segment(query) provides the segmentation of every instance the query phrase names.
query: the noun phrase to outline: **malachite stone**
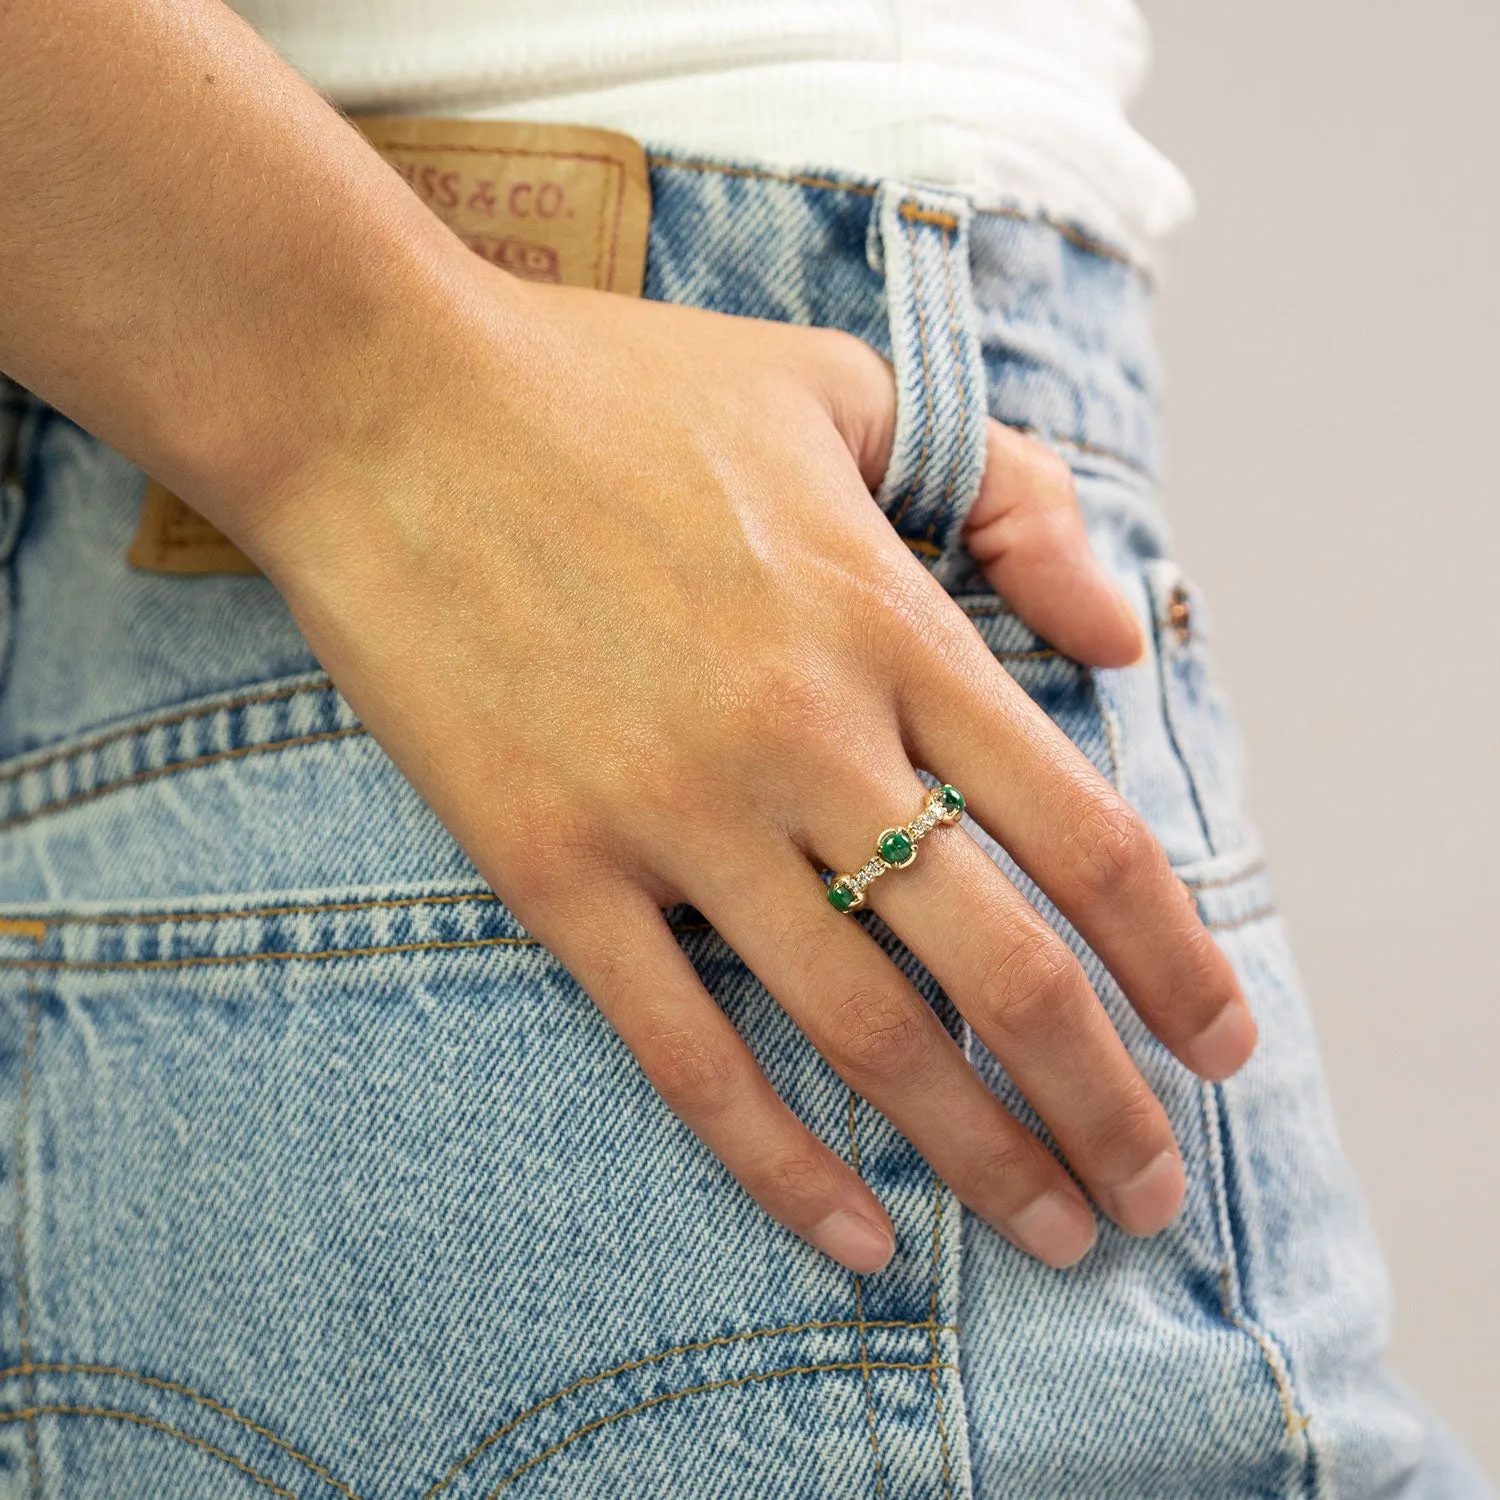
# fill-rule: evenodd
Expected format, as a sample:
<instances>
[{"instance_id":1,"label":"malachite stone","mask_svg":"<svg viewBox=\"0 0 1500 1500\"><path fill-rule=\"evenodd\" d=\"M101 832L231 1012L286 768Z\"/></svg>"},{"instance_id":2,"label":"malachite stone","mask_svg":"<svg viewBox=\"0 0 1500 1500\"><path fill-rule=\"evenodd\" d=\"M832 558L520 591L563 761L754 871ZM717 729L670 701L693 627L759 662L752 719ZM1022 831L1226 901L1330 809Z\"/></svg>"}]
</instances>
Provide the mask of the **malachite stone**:
<instances>
[{"instance_id":1,"label":"malachite stone","mask_svg":"<svg viewBox=\"0 0 1500 1500\"><path fill-rule=\"evenodd\" d=\"M830 884L828 891L828 898L831 904L840 912L848 912L853 909L856 901L856 894L846 881L838 880Z\"/></svg>"},{"instance_id":2,"label":"malachite stone","mask_svg":"<svg viewBox=\"0 0 1500 1500\"><path fill-rule=\"evenodd\" d=\"M944 784L940 789L940 800L943 808L950 811L955 810L962 811L965 807L965 799L959 789L950 784Z\"/></svg>"},{"instance_id":3,"label":"malachite stone","mask_svg":"<svg viewBox=\"0 0 1500 1500\"><path fill-rule=\"evenodd\" d=\"M883 834L879 840L878 849L881 856L889 865L900 865L911 857L914 847L910 836L902 830L890 830Z\"/></svg>"}]
</instances>

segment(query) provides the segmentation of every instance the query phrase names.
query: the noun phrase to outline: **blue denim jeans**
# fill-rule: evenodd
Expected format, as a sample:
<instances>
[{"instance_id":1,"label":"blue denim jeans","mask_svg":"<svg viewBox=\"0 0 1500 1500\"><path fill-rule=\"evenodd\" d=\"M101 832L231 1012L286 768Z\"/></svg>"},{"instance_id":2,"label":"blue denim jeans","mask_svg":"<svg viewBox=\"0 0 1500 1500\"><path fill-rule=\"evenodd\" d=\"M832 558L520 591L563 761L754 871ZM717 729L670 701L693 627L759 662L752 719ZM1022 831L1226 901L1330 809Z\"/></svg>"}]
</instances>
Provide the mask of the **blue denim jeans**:
<instances>
[{"instance_id":1,"label":"blue denim jeans","mask_svg":"<svg viewBox=\"0 0 1500 1500\"><path fill-rule=\"evenodd\" d=\"M1241 975L1262 1030L1254 1060L1227 1084L1201 1083L1148 1035L1105 973L987 835L968 827L1064 930L1173 1123L1187 1160L1187 1204L1173 1227L1141 1242L1104 1225L1093 1254L1068 1273L1039 1266L967 1214L911 1146L835 1076L715 932L686 906L670 913L684 948L792 1106L867 1178L891 1210L899 1243L886 1272L852 1277L763 1216L657 1098L585 993L498 901L322 675L276 592L258 576L156 576L125 565L143 475L45 404L12 392L0 533L0 1247L0 1490L5 1496L425 1500L512 1496L703 1497L1479 1497L1489 1492L1462 1453L1382 1368L1387 1280L1335 1135L1307 1012L1244 804L1233 727L1211 664L1204 602L1171 560L1159 502L1148 288L1134 267L1082 235L929 188L654 157L647 296L852 331L894 359L901 398L895 456L877 501L1011 673L1147 817ZM1088 672L1031 634L986 586L957 538L979 479L984 411L1039 433L1072 461L1094 544L1152 626L1150 659L1129 670ZM1010 1107L1040 1129L1026 1102L895 937L862 913Z\"/></svg>"}]
</instances>

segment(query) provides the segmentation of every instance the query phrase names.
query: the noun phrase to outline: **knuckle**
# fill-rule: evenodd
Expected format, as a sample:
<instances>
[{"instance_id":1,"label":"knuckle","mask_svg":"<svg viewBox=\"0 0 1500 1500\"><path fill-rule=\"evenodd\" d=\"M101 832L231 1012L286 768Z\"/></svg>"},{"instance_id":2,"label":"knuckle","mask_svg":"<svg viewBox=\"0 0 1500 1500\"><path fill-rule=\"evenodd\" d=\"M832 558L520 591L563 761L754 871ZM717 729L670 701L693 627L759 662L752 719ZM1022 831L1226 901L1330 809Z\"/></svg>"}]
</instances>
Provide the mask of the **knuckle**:
<instances>
[{"instance_id":1,"label":"knuckle","mask_svg":"<svg viewBox=\"0 0 1500 1500\"><path fill-rule=\"evenodd\" d=\"M926 1011L919 1011L916 1004L883 989L860 988L844 996L832 1018L836 1061L857 1076L880 1084L909 1071L925 1049L927 1038Z\"/></svg>"},{"instance_id":2,"label":"knuckle","mask_svg":"<svg viewBox=\"0 0 1500 1500\"><path fill-rule=\"evenodd\" d=\"M707 1118L730 1103L739 1071L736 1060L729 1049L687 1032L660 1032L642 1047L643 1065L654 1087L673 1111L685 1117Z\"/></svg>"},{"instance_id":3,"label":"knuckle","mask_svg":"<svg viewBox=\"0 0 1500 1500\"><path fill-rule=\"evenodd\" d=\"M1070 952L1051 931L1030 931L996 956L978 985L977 1012L992 1030L1009 1034L1033 1032L1059 1016L1076 991L1077 967Z\"/></svg>"},{"instance_id":4,"label":"knuckle","mask_svg":"<svg viewBox=\"0 0 1500 1500\"><path fill-rule=\"evenodd\" d=\"M1080 818L1071 836L1075 877L1087 893L1103 897L1133 890L1148 872L1154 861L1154 840L1138 816L1121 801L1099 801Z\"/></svg>"},{"instance_id":5,"label":"knuckle","mask_svg":"<svg viewBox=\"0 0 1500 1500\"><path fill-rule=\"evenodd\" d=\"M556 814L542 813L537 821L549 831L545 843L527 850L524 869L516 871L516 884L524 890L528 901L539 907L561 912L578 906L581 891L597 891L613 870L600 845L598 826L588 827L583 819L560 809ZM518 836L496 840L503 847L525 847L526 839Z\"/></svg>"},{"instance_id":6,"label":"knuckle","mask_svg":"<svg viewBox=\"0 0 1500 1500\"><path fill-rule=\"evenodd\" d=\"M1159 1102L1142 1080L1138 1080L1125 1088L1102 1112L1082 1143L1082 1154L1096 1158L1126 1155L1134 1158L1144 1145L1154 1145L1158 1150L1171 1145L1170 1130Z\"/></svg>"},{"instance_id":7,"label":"knuckle","mask_svg":"<svg viewBox=\"0 0 1500 1500\"><path fill-rule=\"evenodd\" d=\"M827 1163L812 1150L788 1150L775 1153L746 1167L740 1180L756 1201L784 1206L811 1204L829 1198L836 1188Z\"/></svg>"},{"instance_id":8,"label":"knuckle","mask_svg":"<svg viewBox=\"0 0 1500 1500\"><path fill-rule=\"evenodd\" d=\"M966 1197L983 1204L1002 1204L1018 1209L1040 1192L1039 1149L1019 1128L998 1137L975 1156L966 1174Z\"/></svg>"}]
</instances>

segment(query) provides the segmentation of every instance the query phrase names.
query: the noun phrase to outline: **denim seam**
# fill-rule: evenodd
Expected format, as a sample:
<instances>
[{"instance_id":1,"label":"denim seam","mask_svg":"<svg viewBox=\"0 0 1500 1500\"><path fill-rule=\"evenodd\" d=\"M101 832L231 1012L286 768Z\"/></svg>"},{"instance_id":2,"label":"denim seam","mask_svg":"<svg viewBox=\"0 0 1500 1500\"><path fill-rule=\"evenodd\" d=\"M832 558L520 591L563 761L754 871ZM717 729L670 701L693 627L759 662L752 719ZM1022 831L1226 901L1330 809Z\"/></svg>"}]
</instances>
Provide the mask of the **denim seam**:
<instances>
[{"instance_id":1,"label":"denim seam","mask_svg":"<svg viewBox=\"0 0 1500 1500\"><path fill-rule=\"evenodd\" d=\"M1090 692L1102 726L1110 763L1109 780L1117 791L1121 790L1123 771L1121 738L1119 721L1114 709L1100 693L1096 676L1092 669L1084 668L1088 676Z\"/></svg>"},{"instance_id":2,"label":"denim seam","mask_svg":"<svg viewBox=\"0 0 1500 1500\"><path fill-rule=\"evenodd\" d=\"M137 972L234 965L259 962L316 962L431 951L461 951L512 946L521 947L542 946L540 939L530 936L501 935L487 938L438 940L379 945L364 945L308 951L285 950L231 954L201 954L159 959L95 960L41 959L0 959L0 971L15 970L38 972ZM1265 907L1238 918L1204 924L1211 931L1228 931L1274 915L1275 907ZM714 930L710 923L670 923L673 932L701 932Z\"/></svg>"},{"instance_id":3,"label":"denim seam","mask_svg":"<svg viewBox=\"0 0 1500 1500\"><path fill-rule=\"evenodd\" d=\"M146 769L28 811L0 820L0 832L5 832L44 817L84 805L112 792L147 783L175 774L254 755L330 742L368 733L361 724L333 730L244 745Z\"/></svg>"},{"instance_id":4,"label":"denim seam","mask_svg":"<svg viewBox=\"0 0 1500 1500\"><path fill-rule=\"evenodd\" d=\"M921 488L930 454L934 411L932 384L920 261L912 219L918 208L912 203L905 203L901 209L911 256L912 298L915 309L923 375L924 416L922 442L917 466L890 524L897 530L914 496ZM936 546L929 534L924 540L928 546Z\"/></svg>"},{"instance_id":5,"label":"denim seam","mask_svg":"<svg viewBox=\"0 0 1500 1500\"><path fill-rule=\"evenodd\" d=\"M0 767L0 786L13 781L116 743L163 728L171 728L220 713L246 707L285 701L304 694L328 692L332 687L331 680L325 677L319 680L207 704L198 704L191 708L134 722L78 744L71 744L50 754L23 763Z\"/></svg>"},{"instance_id":6,"label":"denim seam","mask_svg":"<svg viewBox=\"0 0 1500 1500\"><path fill-rule=\"evenodd\" d=\"M1223 1260L1219 1266L1220 1310L1227 1324L1252 1340L1272 1379L1287 1437L1293 1440L1308 1430L1312 1415L1300 1409L1285 1355L1267 1330L1235 1307L1235 1289L1238 1285L1236 1248L1230 1221L1224 1150L1221 1085L1205 1082L1200 1083L1200 1118Z\"/></svg>"},{"instance_id":7,"label":"denim seam","mask_svg":"<svg viewBox=\"0 0 1500 1500\"><path fill-rule=\"evenodd\" d=\"M712 173L738 178L777 181L810 188L873 197L878 190L874 185L840 181L828 178L697 159L680 159L657 153L648 153L648 165L654 168ZM1074 226L1045 214L1031 213L1010 205L975 205L975 214L1043 225L1080 250L1125 266L1148 286L1153 282L1150 274L1121 249Z\"/></svg>"},{"instance_id":8,"label":"denim seam","mask_svg":"<svg viewBox=\"0 0 1500 1500\"><path fill-rule=\"evenodd\" d=\"M484 1500L492 1500L524 1473L584 1436L624 1418L689 1396L712 1393L746 1385L796 1375L837 1372L853 1372L862 1370L861 1362L841 1362L805 1365L749 1374L661 1395L598 1419L577 1429L508 1473L486 1496ZM931 1370L932 1362L868 1361L868 1369L916 1371ZM941 1369L957 1369L950 1363L943 1363Z\"/></svg>"},{"instance_id":9,"label":"denim seam","mask_svg":"<svg viewBox=\"0 0 1500 1500\"><path fill-rule=\"evenodd\" d=\"M1161 711L1161 720L1171 752L1184 776L1205 847L1211 857L1227 852L1218 849L1199 787L1197 771L1184 752L1174 714L1169 669L1164 649L1164 630L1158 614L1158 600L1156 588L1148 577L1147 588L1152 618L1152 642Z\"/></svg>"},{"instance_id":10,"label":"denim seam","mask_svg":"<svg viewBox=\"0 0 1500 1500\"><path fill-rule=\"evenodd\" d=\"M1268 904L1238 917L1209 922L1204 924L1209 931L1218 932L1232 931L1258 922L1268 920L1278 914L1278 908L1273 904Z\"/></svg>"},{"instance_id":11,"label":"denim seam","mask_svg":"<svg viewBox=\"0 0 1500 1500\"><path fill-rule=\"evenodd\" d=\"M952 1473L945 1414L942 1395L936 1327L941 1259L942 1182L935 1169L932 1174L933 1189L932 1260L928 1328L932 1361L928 1366L936 1413L941 1456L945 1500L952 1500Z\"/></svg>"},{"instance_id":12,"label":"denim seam","mask_svg":"<svg viewBox=\"0 0 1500 1500\"><path fill-rule=\"evenodd\" d=\"M1259 858L1248 866L1229 875L1199 880L1180 879L1194 891L1200 891L1230 887L1264 872L1267 866L1264 858Z\"/></svg>"},{"instance_id":13,"label":"denim seam","mask_svg":"<svg viewBox=\"0 0 1500 1500\"><path fill-rule=\"evenodd\" d=\"M1011 430L1035 438L1051 447L1062 448L1109 460L1145 479L1154 483L1156 478L1151 471L1138 462L1111 448L1042 429L1029 424L1006 424Z\"/></svg>"},{"instance_id":14,"label":"denim seam","mask_svg":"<svg viewBox=\"0 0 1500 1500\"><path fill-rule=\"evenodd\" d=\"M323 1466L274 1432L233 1408L186 1385L119 1366L84 1363L42 1362L0 1370L0 1382L36 1374L54 1374L96 1376L126 1379L156 1390L185 1397L197 1404L236 1423L282 1450L348 1500L360 1500L352 1488L337 1479Z\"/></svg>"},{"instance_id":15,"label":"denim seam","mask_svg":"<svg viewBox=\"0 0 1500 1500\"><path fill-rule=\"evenodd\" d=\"M875 1398L869 1363L863 1304L862 1278L858 1272L853 1272L853 1285L859 1341L860 1365L866 1402L866 1422L874 1469L876 1496L884 1497L884 1478L876 1424ZM847 1129L851 1164L856 1174L863 1181L857 1138L856 1125L857 1096L851 1086L847 1091Z\"/></svg>"},{"instance_id":16,"label":"denim seam","mask_svg":"<svg viewBox=\"0 0 1500 1500\"><path fill-rule=\"evenodd\" d=\"M486 1437L452 1465L435 1484L424 1493L420 1500L431 1500L448 1488L459 1473L497 1442L541 1411L583 1388L676 1356L763 1338L858 1327L862 1331L872 1328L919 1329L928 1325L907 1320L869 1320L856 1324L847 1319L811 1321L793 1325L749 1330L677 1346L618 1364L608 1369L578 1379L541 1400ZM958 1333L955 1325L942 1325L938 1331Z\"/></svg>"},{"instance_id":17,"label":"denim seam","mask_svg":"<svg viewBox=\"0 0 1500 1500\"><path fill-rule=\"evenodd\" d=\"M26 1244L25 1240L28 1127L33 1085L33 1071L39 1020L39 1002L36 989L36 974L31 972L26 980L27 1016L18 1117L16 1156L16 1209L15 1250L18 1329L22 1365L26 1372L23 1378L23 1399L28 1410L35 1404L35 1384L31 1369ZM25 1424L25 1437L28 1460L29 1484L33 1497L41 1497L41 1482L38 1440L34 1416L28 1415Z\"/></svg>"},{"instance_id":18,"label":"denim seam","mask_svg":"<svg viewBox=\"0 0 1500 1500\"><path fill-rule=\"evenodd\" d=\"M30 1423L39 1415L96 1417L132 1423L173 1437L241 1472L258 1485L287 1500L299 1500L294 1492L279 1485L244 1462L202 1439L153 1418L134 1412L104 1408L58 1404L29 1406L21 1410L0 1411L0 1424L24 1420Z\"/></svg>"},{"instance_id":19,"label":"denim seam","mask_svg":"<svg viewBox=\"0 0 1500 1500\"><path fill-rule=\"evenodd\" d=\"M369 735L362 723L331 730L257 741L214 752L149 767L0 819L0 834L89 803L108 794L183 773L260 754L284 751ZM163 719L147 720L102 739L70 747L40 761L0 770L0 787L28 775L85 755L102 746L150 733L156 729L207 719L227 710L257 702L275 702L305 693L333 691L331 683L300 686L263 697L230 701ZM1053 647L1030 651L994 652L997 661L1054 660L1062 655ZM985 613L1006 614L1007 610L968 612L972 618L983 617Z\"/></svg>"},{"instance_id":20,"label":"denim seam","mask_svg":"<svg viewBox=\"0 0 1500 1500\"><path fill-rule=\"evenodd\" d=\"M132 1380L138 1385L187 1399L222 1418L226 1418L271 1443L348 1500L360 1500L356 1493L317 1461L295 1448L282 1437L222 1401L217 1401L174 1380L165 1380L116 1365L60 1364L17 1365L10 1370L0 1370L0 1383L26 1376L107 1376L119 1380Z\"/></svg>"},{"instance_id":21,"label":"denim seam","mask_svg":"<svg viewBox=\"0 0 1500 1500\"><path fill-rule=\"evenodd\" d=\"M969 395L958 313L956 303L949 230L958 226L950 215L942 215L949 222L941 230L944 276L950 333L958 385L959 404L957 430L942 500L929 525L925 540L933 543L939 522L946 523L958 473L964 462L964 445L967 434Z\"/></svg>"},{"instance_id":22,"label":"denim seam","mask_svg":"<svg viewBox=\"0 0 1500 1500\"><path fill-rule=\"evenodd\" d=\"M478 890L427 896L372 898L368 900L318 903L300 903L231 910L184 912L162 911L146 913L61 914L47 919L54 925L161 925L174 922L195 923L234 919L257 919L330 913L352 913L362 911L473 903L498 904L501 899L491 891Z\"/></svg>"}]
</instances>

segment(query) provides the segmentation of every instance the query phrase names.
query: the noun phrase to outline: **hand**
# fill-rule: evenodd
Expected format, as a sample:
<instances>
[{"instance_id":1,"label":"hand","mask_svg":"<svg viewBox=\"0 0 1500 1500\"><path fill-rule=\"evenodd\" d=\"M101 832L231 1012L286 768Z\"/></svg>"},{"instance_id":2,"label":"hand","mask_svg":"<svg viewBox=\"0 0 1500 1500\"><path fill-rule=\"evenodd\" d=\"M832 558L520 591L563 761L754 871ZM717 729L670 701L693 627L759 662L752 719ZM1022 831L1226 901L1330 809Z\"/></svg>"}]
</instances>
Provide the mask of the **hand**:
<instances>
[{"instance_id":1,"label":"hand","mask_svg":"<svg viewBox=\"0 0 1500 1500\"><path fill-rule=\"evenodd\" d=\"M987 1090L928 1006L859 923L831 908L817 870L858 868L876 831L914 816L926 793L914 763L963 788L971 815L1011 852L1099 954L1150 1028L1189 1068L1217 1080L1245 1062L1256 1031L1232 973L1142 821L1003 671L966 616L913 557L871 499L889 450L895 403L889 367L852 337L565 289L525 287L469 256L444 326L411 331L408 385L370 393L366 440L342 443L259 507L213 516L278 582L317 654L370 730L436 811L516 917L569 968L611 1021L662 1095L769 1213L853 1270L877 1270L894 1248L889 1218L867 1186L784 1105L664 924L662 907L685 900L700 909L850 1085L888 1115L969 1207L1023 1249L1059 1267L1085 1254L1096 1230L1087 1200L1050 1153ZM1172 1220L1185 1186L1171 1127L1069 950L974 841L953 828L928 839L913 867L874 882L866 900L924 963L1039 1112L1096 1203L1128 1232L1148 1235ZM990 576L1033 626L1066 650L1097 663L1127 663L1140 652L1141 630L1090 554L1064 467L1037 445L992 423L988 469L969 535Z\"/></svg>"}]
</instances>

